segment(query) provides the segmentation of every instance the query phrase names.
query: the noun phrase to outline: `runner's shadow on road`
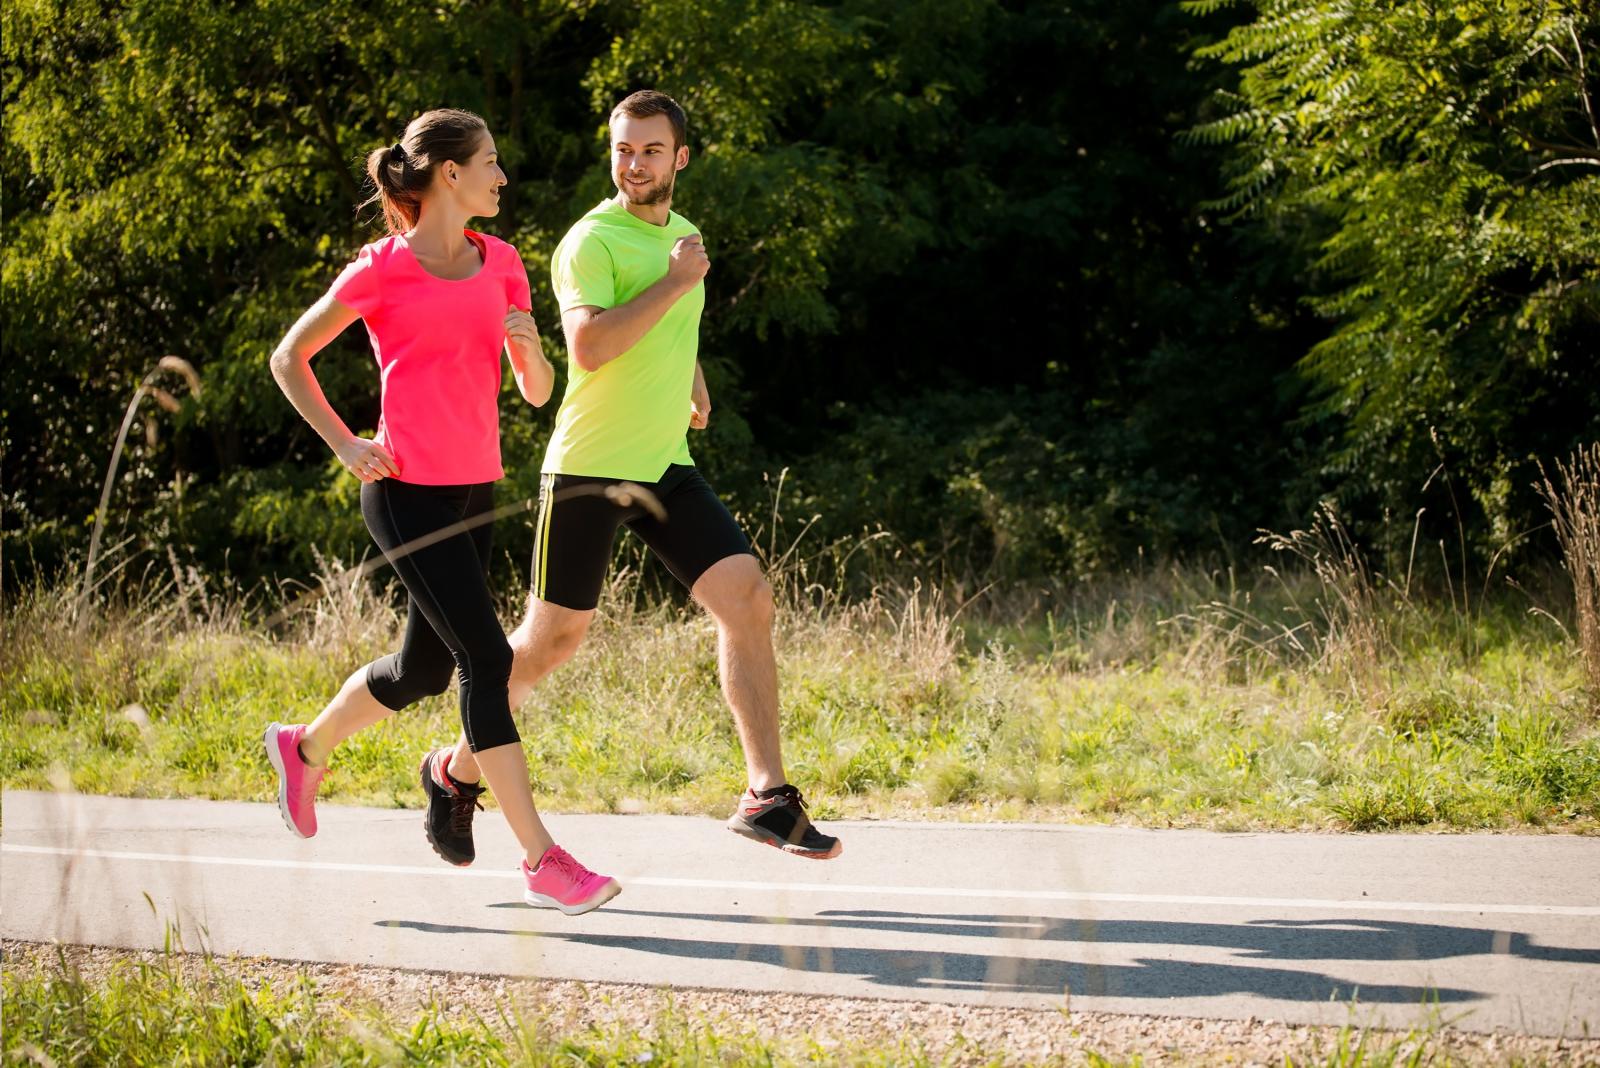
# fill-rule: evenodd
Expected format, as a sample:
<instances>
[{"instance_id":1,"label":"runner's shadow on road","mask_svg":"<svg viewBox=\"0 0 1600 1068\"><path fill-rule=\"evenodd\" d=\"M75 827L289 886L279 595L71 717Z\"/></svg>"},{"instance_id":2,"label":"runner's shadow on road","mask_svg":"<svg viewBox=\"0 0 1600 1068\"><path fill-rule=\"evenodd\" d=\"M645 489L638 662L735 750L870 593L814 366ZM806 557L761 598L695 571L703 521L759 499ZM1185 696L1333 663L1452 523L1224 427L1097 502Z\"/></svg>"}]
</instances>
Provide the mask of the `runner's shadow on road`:
<instances>
[{"instance_id":1,"label":"runner's shadow on road","mask_svg":"<svg viewBox=\"0 0 1600 1068\"><path fill-rule=\"evenodd\" d=\"M1359 985L1318 973L1252 966L1139 958L1130 964L1101 964L999 954L791 945L590 933L487 928L389 919L376 925L450 935L520 936L690 960L757 963L799 971L862 977L873 984L903 989L976 991L1157 999L1207 997L1234 993L1301 1002L1347 1001L1353 998L1369 1004L1459 1003L1482 999L1482 994L1468 990L1395 984Z\"/></svg>"},{"instance_id":2,"label":"runner's shadow on road","mask_svg":"<svg viewBox=\"0 0 1600 1068\"><path fill-rule=\"evenodd\" d=\"M1414 922L1364 919L1258 920L1234 924L1113 919L1101 920L1020 915L945 915L876 910L823 910L812 916L791 918L683 913L615 908L607 911L637 916L744 924L773 924L881 931L936 936L963 936L1091 943L1128 943L1214 947L1237 950L1250 959L1391 961L1398 960L1433 960L1484 954L1499 954L1540 961L1600 964L1600 950L1539 945L1526 933Z\"/></svg>"}]
</instances>

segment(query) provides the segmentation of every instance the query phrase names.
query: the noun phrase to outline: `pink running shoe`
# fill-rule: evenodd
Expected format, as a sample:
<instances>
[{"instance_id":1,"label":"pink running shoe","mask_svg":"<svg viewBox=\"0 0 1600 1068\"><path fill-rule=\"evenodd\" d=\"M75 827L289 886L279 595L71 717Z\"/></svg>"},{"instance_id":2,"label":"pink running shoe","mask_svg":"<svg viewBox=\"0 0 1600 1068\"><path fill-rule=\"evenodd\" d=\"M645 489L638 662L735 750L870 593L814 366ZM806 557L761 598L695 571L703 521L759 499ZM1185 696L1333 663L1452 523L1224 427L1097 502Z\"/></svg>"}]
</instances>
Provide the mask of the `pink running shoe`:
<instances>
[{"instance_id":1,"label":"pink running shoe","mask_svg":"<svg viewBox=\"0 0 1600 1068\"><path fill-rule=\"evenodd\" d=\"M616 880L590 871L558 845L552 845L543 856L537 870L530 869L525 859L520 863L526 884L524 899L528 905L554 907L569 915L579 915L595 909L620 893L621 887Z\"/></svg>"},{"instance_id":2,"label":"pink running shoe","mask_svg":"<svg viewBox=\"0 0 1600 1068\"><path fill-rule=\"evenodd\" d=\"M279 777L278 801L281 815L286 826L299 837L310 838L318 832L314 808L315 794L327 768L309 765L300 757L299 744L307 729L306 725L282 725L274 721L267 728L263 739L268 758Z\"/></svg>"}]
</instances>

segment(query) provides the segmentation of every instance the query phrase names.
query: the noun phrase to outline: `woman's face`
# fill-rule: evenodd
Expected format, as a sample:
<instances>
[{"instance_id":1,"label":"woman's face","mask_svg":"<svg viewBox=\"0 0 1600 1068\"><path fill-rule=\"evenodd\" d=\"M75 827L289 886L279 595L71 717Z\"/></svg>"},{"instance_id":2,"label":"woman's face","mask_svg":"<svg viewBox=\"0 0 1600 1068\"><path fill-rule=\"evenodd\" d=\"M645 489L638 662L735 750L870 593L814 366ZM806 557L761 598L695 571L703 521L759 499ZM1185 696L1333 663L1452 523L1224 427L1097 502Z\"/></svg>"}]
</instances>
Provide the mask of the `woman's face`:
<instances>
[{"instance_id":1,"label":"woman's face","mask_svg":"<svg viewBox=\"0 0 1600 1068\"><path fill-rule=\"evenodd\" d=\"M487 130L482 136L477 149L471 158L465 161L444 161L442 176L463 208L473 217L493 217L499 213L500 188L507 184L507 178L499 165L495 142Z\"/></svg>"}]
</instances>

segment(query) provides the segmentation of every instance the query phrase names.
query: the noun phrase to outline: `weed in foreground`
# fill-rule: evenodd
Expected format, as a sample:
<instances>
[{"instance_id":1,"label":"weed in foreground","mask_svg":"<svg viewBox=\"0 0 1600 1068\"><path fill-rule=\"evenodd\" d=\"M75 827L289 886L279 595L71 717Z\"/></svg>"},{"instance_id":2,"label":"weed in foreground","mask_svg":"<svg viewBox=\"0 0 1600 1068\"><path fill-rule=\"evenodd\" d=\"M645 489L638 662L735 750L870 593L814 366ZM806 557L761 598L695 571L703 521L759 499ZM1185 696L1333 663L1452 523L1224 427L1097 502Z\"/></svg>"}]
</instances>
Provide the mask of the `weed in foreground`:
<instances>
[{"instance_id":1,"label":"weed in foreground","mask_svg":"<svg viewBox=\"0 0 1600 1068\"><path fill-rule=\"evenodd\" d=\"M1539 487L1552 514L1555 531L1562 550L1563 563L1573 586L1578 646L1595 707L1600 710L1600 442L1577 451L1568 463L1556 462L1559 487L1546 476Z\"/></svg>"},{"instance_id":2,"label":"weed in foreground","mask_svg":"<svg viewBox=\"0 0 1600 1068\"><path fill-rule=\"evenodd\" d=\"M937 1039L910 1025L889 1032L852 1025L848 1014L827 1017L826 1034L808 1034L787 1011L764 1021L691 1011L668 992L650 1006L635 1003L597 1018L564 1001L534 1002L507 990L460 1005L422 987L409 997L390 988L381 1000L286 967L176 952L101 958L90 975L78 970L84 952L11 943L0 991L5 1011L4 1061L43 1065L165 1066L170 1064L445 1065L721 1065L974 1066L1076 1063L1108 1067L1143 1064L1147 1054L1162 1063L1238 1063L1245 1040L1252 1060L1275 1047L1276 1063L1334 1068L1388 1068L1415 1065L1585 1063L1583 1048L1547 1039L1532 1042L1526 1055L1504 1049L1492 1037L1463 1035L1435 1016L1408 1033L1368 1030L1353 1023L1337 1028L1265 1026L1234 1029L1215 1049L1188 1039L1173 1045L1174 1029L1159 1027L1136 1038L1119 1025L1113 1051L1097 1048L1094 1016L1018 1013L997 1033L950 1034L941 1021ZM1016 1051L1053 1049L1042 1062Z\"/></svg>"},{"instance_id":3,"label":"weed in foreground","mask_svg":"<svg viewBox=\"0 0 1600 1068\"><path fill-rule=\"evenodd\" d=\"M433 999L413 1013L400 1014L375 1002L354 1001L327 991L302 971L293 982L245 981L213 958L166 953L154 959L120 959L94 978L86 977L60 949L43 967L7 968L3 981L6 1061L52 1065L163 1066L172 1064L445 1065L758 1065L767 1066L799 1064L924 1065L935 1061L912 1041L889 1039L855 1046L819 1045L802 1035L768 1038L720 1021L694 1019L670 1005L653 1019L626 1025L572 1027L546 1011L525 1011L502 996L487 1013L447 1006Z\"/></svg>"}]
</instances>

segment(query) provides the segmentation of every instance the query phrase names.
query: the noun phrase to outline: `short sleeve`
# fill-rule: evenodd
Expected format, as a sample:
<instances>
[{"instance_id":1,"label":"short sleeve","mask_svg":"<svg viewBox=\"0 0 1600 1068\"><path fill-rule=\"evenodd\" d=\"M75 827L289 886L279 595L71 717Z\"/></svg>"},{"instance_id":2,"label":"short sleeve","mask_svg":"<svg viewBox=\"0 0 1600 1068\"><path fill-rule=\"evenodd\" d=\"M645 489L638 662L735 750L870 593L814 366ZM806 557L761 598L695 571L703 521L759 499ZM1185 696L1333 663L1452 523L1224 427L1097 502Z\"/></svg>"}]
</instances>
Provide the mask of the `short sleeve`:
<instances>
[{"instance_id":1,"label":"short sleeve","mask_svg":"<svg viewBox=\"0 0 1600 1068\"><path fill-rule=\"evenodd\" d=\"M581 306L608 308L615 306L615 275L610 254L600 239L591 230L580 233L570 233L559 245L552 259L552 288L562 312Z\"/></svg>"},{"instance_id":2,"label":"short sleeve","mask_svg":"<svg viewBox=\"0 0 1600 1068\"><path fill-rule=\"evenodd\" d=\"M505 285L508 304L525 311L531 311L531 289L525 265L517 251L511 247L511 256L506 273Z\"/></svg>"},{"instance_id":3,"label":"short sleeve","mask_svg":"<svg viewBox=\"0 0 1600 1068\"><path fill-rule=\"evenodd\" d=\"M366 245L351 263L346 266L330 288L329 295L358 312L365 317L376 311L379 305L379 274L372 247Z\"/></svg>"}]
</instances>

